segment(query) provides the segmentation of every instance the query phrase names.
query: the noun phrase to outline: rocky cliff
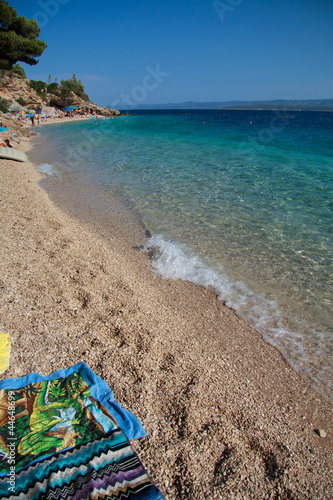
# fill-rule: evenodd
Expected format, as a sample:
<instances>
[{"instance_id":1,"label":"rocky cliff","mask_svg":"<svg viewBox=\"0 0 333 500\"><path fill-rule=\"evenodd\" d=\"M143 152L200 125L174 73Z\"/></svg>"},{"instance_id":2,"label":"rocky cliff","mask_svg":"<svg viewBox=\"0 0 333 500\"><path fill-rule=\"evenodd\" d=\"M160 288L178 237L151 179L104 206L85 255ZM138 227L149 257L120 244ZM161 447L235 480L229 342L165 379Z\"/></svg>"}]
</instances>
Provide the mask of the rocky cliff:
<instances>
[{"instance_id":1,"label":"rocky cliff","mask_svg":"<svg viewBox=\"0 0 333 500\"><path fill-rule=\"evenodd\" d=\"M45 99L38 95L36 91L29 86L29 80L15 77L4 76L0 81L0 99L5 99L11 111L17 112L23 109L27 111L33 109L41 107L51 115L56 114L57 110L62 110L68 106L75 105L80 107L84 111L89 109L95 113L105 116L109 116L120 115L119 111L98 106L98 105L89 101L85 101L72 92L68 96L64 97L58 96L54 94L46 94ZM17 100L21 101L18 104Z\"/></svg>"}]
</instances>

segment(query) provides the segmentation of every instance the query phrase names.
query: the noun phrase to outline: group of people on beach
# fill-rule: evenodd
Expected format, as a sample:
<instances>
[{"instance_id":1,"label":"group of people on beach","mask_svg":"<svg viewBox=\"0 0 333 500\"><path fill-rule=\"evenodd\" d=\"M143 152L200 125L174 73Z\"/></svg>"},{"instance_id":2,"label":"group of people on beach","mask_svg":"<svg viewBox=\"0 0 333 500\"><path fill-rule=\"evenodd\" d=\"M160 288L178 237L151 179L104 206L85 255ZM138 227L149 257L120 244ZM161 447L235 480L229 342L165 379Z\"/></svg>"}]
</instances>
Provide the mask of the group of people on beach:
<instances>
[{"instance_id":1,"label":"group of people on beach","mask_svg":"<svg viewBox=\"0 0 333 500\"><path fill-rule=\"evenodd\" d=\"M78 110L72 111L63 111L57 108L55 114L49 115L43 113L43 110L41 113L37 113L32 110L32 111L28 113L21 112L20 115L15 115L19 122L24 123L28 123L30 122L33 127L51 119L78 118L91 118L95 119L95 124L97 124L97 118L99 118L98 114L93 114L91 110L89 109L85 111Z\"/></svg>"},{"instance_id":2,"label":"group of people on beach","mask_svg":"<svg viewBox=\"0 0 333 500\"><path fill-rule=\"evenodd\" d=\"M49 117L38 114L29 113L28 115L24 115L22 114L18 117L17 118L19 122L23 123L27 123L31 122L31 126L35 126L37 122L37 124L40 125L42 121L46 121Z\"/></svg>"},{"instance_id":3,"label":"group of people on beach","mask_svg":"<svg viewBox=\"0 0 333 500\"><path fill-rule=\"evenodd\" d=\"M31 120L32 126L35 126L35 122L37 118L37 122L39 126L40 125L41 119L40 115L36 115L36 116L32 114L31 114L30 118Z\"/></svg>"},{"instance_id":4,"label":"group of people on beach","mask_svg":"<svg viewBox=\"0 0 333 500\"><path fill-rule=\"evenodd\" d=\"M73 119L85 119L90 118L94 120L94 124L98 125L98 119L104 120L105 117L92 112L90 109L84 112L78 113L70 113L57 109L56 114L48 116L43 113L29 112L21 112L16 115L9 113L0 113L6 123L8 117L14 128L14 129L9 125L3 125L0 121L0 131L2 138L0 135L0 147L13 148L10 138L15 137L16 133L14 131L16 128L14 124L17 122L21 124L31 125L33 127L38 126L47 121L57 119L64 119L68 118Z\"/></svg>"}]
</instances>

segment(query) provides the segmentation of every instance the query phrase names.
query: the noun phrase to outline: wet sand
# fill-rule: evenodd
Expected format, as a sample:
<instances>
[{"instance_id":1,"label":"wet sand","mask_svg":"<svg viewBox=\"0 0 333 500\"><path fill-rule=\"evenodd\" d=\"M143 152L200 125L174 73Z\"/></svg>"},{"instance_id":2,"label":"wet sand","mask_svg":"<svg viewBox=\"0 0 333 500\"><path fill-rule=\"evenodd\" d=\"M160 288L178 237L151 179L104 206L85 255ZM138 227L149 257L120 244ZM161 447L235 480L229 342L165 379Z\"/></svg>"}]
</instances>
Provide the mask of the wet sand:
<instances>
[{"instance_id":1,"label":"wet sand","mask_svg":"<svg viewBox=\"0 0 333 500\"><path fill-rule=\"evenodd\" d=\"M135 441L133 445L155 483L168 499L203 498L268 499L333 498L333 443L332 406L315 393L286 363L276 349L269 345L209 291L191 284L162 278L152 272L149 257L137 249L138 239L145 236L143 227L135 233L121 227L117 218L106 225L84 224L58 208L36 182L42 178L32 164L0 160L1 229L0 234L0 330L10 334L12 349L10 369L0 378L17 377L35 371L44 375L83 361L111 386L117 400L140 419L148 434L147 438ZM17 137L15 145L18 149L29 149L28 139ZM316 429L326 430L326 438L318 437Z\"/></svg>"}]
</instances>

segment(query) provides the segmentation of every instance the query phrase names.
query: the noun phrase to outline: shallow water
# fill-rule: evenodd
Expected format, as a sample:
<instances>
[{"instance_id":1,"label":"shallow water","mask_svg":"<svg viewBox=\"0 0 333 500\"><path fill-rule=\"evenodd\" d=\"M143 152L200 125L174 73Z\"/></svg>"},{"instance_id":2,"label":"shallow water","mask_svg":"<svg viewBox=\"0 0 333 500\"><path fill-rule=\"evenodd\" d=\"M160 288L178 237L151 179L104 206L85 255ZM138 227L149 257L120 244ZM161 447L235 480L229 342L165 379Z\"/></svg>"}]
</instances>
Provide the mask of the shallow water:
<instances>
[{"instance_id":1,"label":"shallow water","mask_svg":"<svg viewBox=\"0 0 333 500\"><path fill-rule=\"evenodd\" d=\"M105 203L105 197L117 196L124 201L124 207L134 209L154 236L141 244L145 250L155 249L153 264L155 270L165 276L187 280L208 287L282 352L290 364L302 375L310 377L315 388L332 401L332 346L333 328L332 287L333 265L332 253L333 167L333 113L245 111L210 111L142 112L136 111L129 117L101 120L95 126L93 121L76 122L40 128L38 160L47 175L55 175L81 186L92 185L99 194L94 201L95 208Z\"/></svg>"}]
</instances>

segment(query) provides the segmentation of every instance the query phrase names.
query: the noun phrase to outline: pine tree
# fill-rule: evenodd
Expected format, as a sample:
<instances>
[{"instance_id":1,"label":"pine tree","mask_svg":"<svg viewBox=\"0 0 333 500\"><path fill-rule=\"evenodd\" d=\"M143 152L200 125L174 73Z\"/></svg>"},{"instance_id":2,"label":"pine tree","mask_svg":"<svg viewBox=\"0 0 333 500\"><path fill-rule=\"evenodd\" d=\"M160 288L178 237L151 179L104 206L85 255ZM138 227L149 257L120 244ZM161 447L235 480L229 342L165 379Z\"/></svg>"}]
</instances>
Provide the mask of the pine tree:
<instances>
[{"instance_id":1,"label":"pine tree","mask_svg":"<svg viewBox=\"0 0 333 500\"><path fill-rule=\"evenodd\" d=\"M37 39L40 33L40 29L35 19L30 20L23 16L18 16L16 10L9 5L7 1L0 0L0 69L11 70L14 65L19 61L23 62L30 65L36 65L38 61L37 57L41 56L47 46L43 41Z\"/></svg>"}]
</instances>

